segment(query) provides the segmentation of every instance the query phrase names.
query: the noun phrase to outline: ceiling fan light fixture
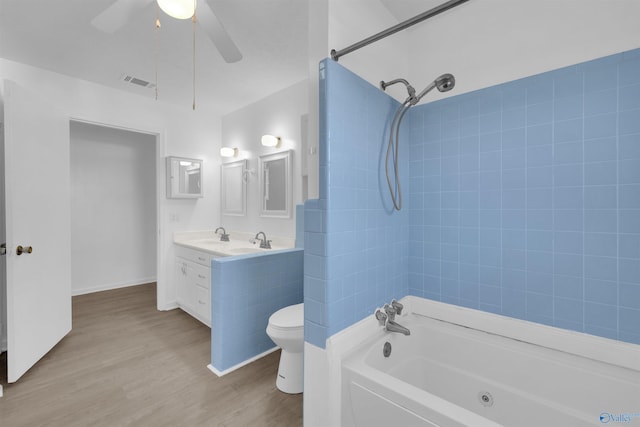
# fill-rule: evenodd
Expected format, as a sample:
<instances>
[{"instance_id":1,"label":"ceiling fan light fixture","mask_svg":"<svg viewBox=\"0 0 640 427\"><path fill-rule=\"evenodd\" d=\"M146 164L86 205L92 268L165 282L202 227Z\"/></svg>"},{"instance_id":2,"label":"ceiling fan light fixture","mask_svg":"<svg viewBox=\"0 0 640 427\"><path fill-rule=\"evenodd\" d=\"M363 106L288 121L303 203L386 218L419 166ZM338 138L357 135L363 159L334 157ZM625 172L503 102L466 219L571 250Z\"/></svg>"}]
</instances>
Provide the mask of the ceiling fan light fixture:
<instances>
[{"instance_id":1,"label":"ceiling fan light fixture","mask_svg":"<svg viewBox=\"0 0 640 427\"><path fill-rule=\"evenodd\" d=\"M192 18L195 12L195 0L157 0L158 6L168 15L174 18L179 19L187 19Z\"/></svg>"}]
</instances>

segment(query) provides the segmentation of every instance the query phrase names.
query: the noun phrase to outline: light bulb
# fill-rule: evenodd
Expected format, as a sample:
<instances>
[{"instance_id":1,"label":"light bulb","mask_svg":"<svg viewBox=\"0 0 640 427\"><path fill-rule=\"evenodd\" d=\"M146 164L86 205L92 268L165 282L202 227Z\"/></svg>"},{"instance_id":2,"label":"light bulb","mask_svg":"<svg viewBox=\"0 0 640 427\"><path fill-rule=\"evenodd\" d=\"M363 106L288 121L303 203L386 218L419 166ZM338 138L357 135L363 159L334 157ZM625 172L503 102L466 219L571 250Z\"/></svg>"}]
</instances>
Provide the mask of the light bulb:
<instances>
[{"instance_id":1,"label":"light bulb","mask_svg":"<svg viewBox=\"0 0 640 427\"><path fill-rule=\"evenodd\" d=\"M220 151L220 155L223 157L235 157L237 154L238 149L237 148L227 147L221 147Z\"/></svg>"},{"instance_id":2,"label":"light bulb","mask_svg":"<svg viewBox=\"0 0 640 427\"><path fill-rule=\"evenodd\" d=\"M271 135L266 134L262 136L261 141L262 145L268 147L275 147L279 144L281 139L278 137Z\"/></svg>"},{"instance_id":3,"label":"light bulb","mask_svg":"<svg viewBox=\"0 0 640 427\"><path fill-rule=\"evenodd\" d=\"M157 0L159 7L168 15L174 18L179 19L189 19L194 15L195 11L195 0Z\"/></svg>"}]
</instances>

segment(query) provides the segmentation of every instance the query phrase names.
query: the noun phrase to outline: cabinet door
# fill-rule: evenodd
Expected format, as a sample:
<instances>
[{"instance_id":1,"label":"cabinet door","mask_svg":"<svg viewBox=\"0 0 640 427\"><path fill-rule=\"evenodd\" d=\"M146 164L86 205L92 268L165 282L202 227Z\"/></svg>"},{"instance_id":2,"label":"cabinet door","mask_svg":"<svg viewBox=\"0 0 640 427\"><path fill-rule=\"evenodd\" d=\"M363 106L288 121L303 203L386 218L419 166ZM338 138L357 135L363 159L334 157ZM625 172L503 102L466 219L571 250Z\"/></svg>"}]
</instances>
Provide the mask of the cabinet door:
<instances>
[{"instance_id":1,"label":"cabinet door","mask_svg":"<svg viewBox=\"0 0 640 427\"><path fill-rule=\"evenodd\" d=\"M199 262L210 262L210 256L202 253L184 248L180 248L175 264L176 301L182 309L192 316L204 323L210 326L211 322L210 285L210 267L204 266ZM186 255L190 257L186 259L181 256Z\"/></svg>"},{"instance_id":2,"label":"cabinet door","mask_svg":"<svg viewBox=\"0 0 640 427\"><path fill-rule=\"evenodd\" d=\"M197 271L193 263L187 261L185 262L186 276L184 293L185 299L185 303L190 309L195 310L197 306L196 285Z\"/></svg>"},{"instance_id":3,"label":"cabinet door","mask_svg":"<svg viewBox=\"0 0 640 427\"><path fill-rule=\"evenodd\" d=\"M175 278L175 284L176 300L178 304L183 305L185 302L186 289L187 281L187 272L185 262L179 259L177 259L175 263L175 270L174 274Z\"/></svg>"}]
</instances>

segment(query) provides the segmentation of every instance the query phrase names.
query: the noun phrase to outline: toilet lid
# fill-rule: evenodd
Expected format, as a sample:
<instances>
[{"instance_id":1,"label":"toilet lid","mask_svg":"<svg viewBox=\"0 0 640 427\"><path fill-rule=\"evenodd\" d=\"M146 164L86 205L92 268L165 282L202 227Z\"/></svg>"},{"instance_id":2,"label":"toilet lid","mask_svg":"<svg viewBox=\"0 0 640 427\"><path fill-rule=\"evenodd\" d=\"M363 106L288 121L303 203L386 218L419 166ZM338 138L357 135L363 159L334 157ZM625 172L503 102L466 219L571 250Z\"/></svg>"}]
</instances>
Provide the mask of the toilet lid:
<instances>
[{"instance_id":1,"label":"toilet lid","mask_svg":"<svg viewBox=\"0 0 640 427\"><path fill-rule=\"evenodd\" d=\"M304 303L288 306L281 309L272 314L269 319L269 323L274 326L284 328L289 328L300 327L304 325Z\"/></svg>"}]
</instances>

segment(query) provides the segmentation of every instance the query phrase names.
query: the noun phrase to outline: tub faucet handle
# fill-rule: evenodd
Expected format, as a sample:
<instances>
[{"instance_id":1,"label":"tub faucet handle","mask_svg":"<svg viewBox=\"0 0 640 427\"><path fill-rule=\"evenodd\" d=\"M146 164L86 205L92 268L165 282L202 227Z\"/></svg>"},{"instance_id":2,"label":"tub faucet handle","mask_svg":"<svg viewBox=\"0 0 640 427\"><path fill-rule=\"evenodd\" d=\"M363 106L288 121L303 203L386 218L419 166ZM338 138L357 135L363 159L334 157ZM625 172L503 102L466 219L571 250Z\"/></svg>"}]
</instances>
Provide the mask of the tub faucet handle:
<instances>
[{"instance_id":1,"label":"tub faucet handle","mask_svg":"<svg viewBox=\"0 0 640 427\"><path fill-rule=\"evenodd\" d=\"M378 308L375 312L375 316L378 321L380 326L382 326L386 325L387 315L384 313L379 309Z\"/></svg>"},{"instance_id":2,"label":"tub faucet handle","mask_svg":"<svg viewBox=\"0 0 640 427\"><path fill-rule=\"evenodd\" d=\"M389 321L394 321L397 313L397 311L395 307L391 305L387 304L385 304L383 308L388 317Z\"/></svg>"},{"instance_id":3,"label":"tub faucet handle","mask_svg":"<svg viewBox=\"0 0 640 427\"><path fill-rule=\"evenodd\" d=\"M394 299L391 301L391 305L395 308L396 312L396 314L401 315L402 311L404 307L403 304L400 303Z\"/></svg>"}]
</instances>

